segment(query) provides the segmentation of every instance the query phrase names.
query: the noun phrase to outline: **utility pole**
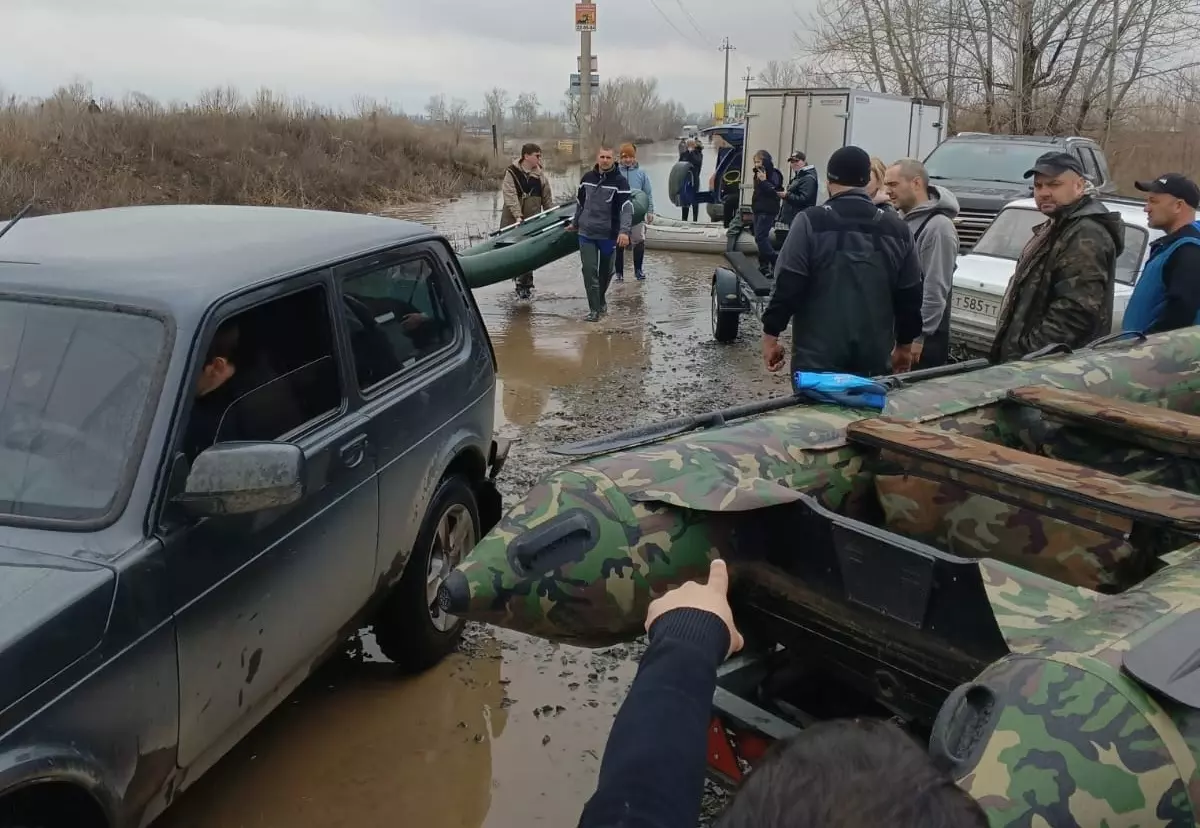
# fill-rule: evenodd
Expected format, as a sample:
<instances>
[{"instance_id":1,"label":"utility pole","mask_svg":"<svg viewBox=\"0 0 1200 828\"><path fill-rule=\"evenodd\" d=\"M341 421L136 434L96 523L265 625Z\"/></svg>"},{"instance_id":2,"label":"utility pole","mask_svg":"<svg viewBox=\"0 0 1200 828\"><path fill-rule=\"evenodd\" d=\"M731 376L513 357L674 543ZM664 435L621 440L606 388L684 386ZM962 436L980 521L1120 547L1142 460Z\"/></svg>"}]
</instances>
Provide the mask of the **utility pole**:
<instances>
[{"instance_id":1,"label":"utility pole","mask_svg":"<svg viewBox=\"0 0 1200 828\"><path fill-rule=\"evenodd\" d=\"M725 37L719 50L724 51L725 55L724 87L722 116L725 122L729 122L729 95L728 91L729 85L729 66L730 52L737 48L730 44L728 37Z\"/></svg>"},{"instance_id":2,"label":"utility pole","mask_svg":"<svg viewBox=\"0 0 1200 828\"><path fill-rule=\"evenodd\" d=\"M751 66L746 66L747 71L746 75L741 78L745 84L745 90L747 101L750 88L750 84L754 79Z\"/></svg>"},{"instance_id":3,"label":"utility pole","mask_svg":"<svg viewBox=\"0 0 1200 828\"><path fill-rule=\"evenodd\" d=\"M1014 134L1023 134L1024 116L1024 95L1025 79L1024 75L1025 63L1025 43L1028 35L1027 26L1029 25L1026 0L1015 0L1017 15L1017 47L1015 57L1013 90L1015 95L1014 111L1015 121Z\"/></svg>"},{"instance_id":4,"label":"utility pole","mask_svg":"<svg viewBox=\"0 0 1200 828\"><path fill-rule=\"evenodd\" d=\"M580 158L582 162L586 162L590 157L588 149L590 136L591 102L591 45L592 34L590 30L585 29L580 32L580 97L579 101L580 109L579 123L580 127Z\"/></svg>"}]
</instances>

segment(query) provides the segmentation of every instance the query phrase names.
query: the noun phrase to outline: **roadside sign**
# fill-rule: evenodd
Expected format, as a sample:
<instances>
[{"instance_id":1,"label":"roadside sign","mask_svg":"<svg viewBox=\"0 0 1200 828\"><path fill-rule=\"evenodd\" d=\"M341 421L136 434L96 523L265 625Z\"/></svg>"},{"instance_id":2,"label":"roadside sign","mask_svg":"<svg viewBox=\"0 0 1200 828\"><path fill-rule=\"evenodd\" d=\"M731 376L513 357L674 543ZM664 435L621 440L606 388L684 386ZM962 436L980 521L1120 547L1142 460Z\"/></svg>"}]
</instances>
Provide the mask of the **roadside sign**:
<instances>
[{"instance_id":1,"label":"roadside sign","mask_svg":"<svg viewBox=\"0 0 1200 828\"><path fill-rule=\"evenodd\" d=\"M570 90L572 94L578 94L581 89L582 79L580 73L572 73L570 76ZM593 74L590 74L590 86L592 90L600 90L600 82L598 74Z\"/></svg>"},{"instance_id":2,"label":"roadside sign","mask_svg":"<svg viewBox=\"0 0 1200 828\"><path fill-rule=\"evenodd\" d=\"M591 32L596 30L596 3L577 3L575 6L575 30L579 32Z\"/></svg>"},{"instance_id":3,"label":"roadside sign","mask_svg":"<svg viewBox=\"0 0 1200 828\"><path fill-rule=\"evenodd\" d=\"M590 69L592 73L596 73L598 68L597 56L593 54L590 61ZM582 60L581 56L577 56L577 71L582 73Z\"/></svg>"}]
</instances>

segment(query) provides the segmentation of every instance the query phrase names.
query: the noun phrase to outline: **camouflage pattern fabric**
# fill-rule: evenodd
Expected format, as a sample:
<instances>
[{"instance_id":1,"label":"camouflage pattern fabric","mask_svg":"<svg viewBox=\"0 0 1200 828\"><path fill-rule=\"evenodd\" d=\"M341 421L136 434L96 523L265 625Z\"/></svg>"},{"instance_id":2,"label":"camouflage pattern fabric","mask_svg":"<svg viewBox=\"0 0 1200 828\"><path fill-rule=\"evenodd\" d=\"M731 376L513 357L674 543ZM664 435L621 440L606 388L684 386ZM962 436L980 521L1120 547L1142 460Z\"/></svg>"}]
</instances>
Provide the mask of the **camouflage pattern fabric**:
<instances>
[{"instance_id":1,"label":"camouflage pattern fabric","mask_svg":"<svg viewBox=\"0 0 1200 828\"><path fill-rule=\"evenodd\" d=\"M1061 343L1073 348L1080 348L1111 331L1116 261L1124 247L1123 225L1119 213L1111 212L1095 197L1086 194L1082 199L1034 229L1034 235L1021 254L1000 307L990 360L995 363L1017 360L1050 344Z\"/></svg>"},{"instance_id":2,"label":"camouflage pattern fabric","mask_svg":"<svg viewBox=\"0 0 1200 828\"><path fill-rule=\"evenodd\" d=\"M1033 499L1022 494L1020 506L972 492L952 481L926 479L905 475L879 475L874 480L885 518L885 529L924 542L961 557L988 558L1011 563L1070 585L1092 589L1120 587L1124 566L1136 554L1126 538L1133 525L1131 520L1101 513L1093 526L1080 525L1036 509L1028 500L1039 500L1044 507L1046 499L1035 492Z\"/></svg>"},{"instance_id":3,"label":"camouflage pattern fabric","mask_svg":"<svg viewBox=\"0 0 1200 828\"><path fill-rule=\"evenodd\" d=\"M1166 488L1120 478L1079 465L1067 463L944 431L925 428L890 418L877 418L852 424L847 431L852 439L884 448L882 458L903 465L906 471L932 477L951 475L956 481L977 489L1010 491L1018 498L1023 498L1028 488L1058 491L1056 509L1067 515L1073 512L1072 499L1095 514L1111 510L1151 524L1170 525L1189 532L1200 532L1200 497Z\"/></svg>"},{"instance_id":4,"label":"camouflage pattern fabric","mask_svg":"<svg viewBox=\"0 0 1200 828\"><path fill-rule=\"evenodd\" d=\"M1016 402L1037 408L1053 418L1084 425L1095 431L1165 453L1178 453L1193 459L1200 458L1200 417L1158 407L1118 400L1084 392L1038 386L1010 390L1008 397Z\"/></svg>"},{"instance_id":5,"label":"camouflage pattern fabric","mask_svg":"<svg viewBox=\"0 0 1200 828\"><path fill-rule=\"evenodd\" d=\"M731 537L738 520L753 519L753 510L789 499L786 489L814 494L829 508L844 510L856 499L875 495L862 448L846 442L846 426L865 417L865 412L822 406L797 407L581 462L549 474L519 502L461 563L450 583L456 614L548 638L595 646L631 640L641 634L646 604L665 590L706 571L709 559L732 553ZM993 366L966 374L927 380L890 392L884 414L895 418L926 423L932 428L1020 446L1022 425L1010 423L997 404L1010 390L1034 384L1087 391L1183 411L1200 411L1200 327L1150 336L1146 342L1058 357ZM545 526L553 527L572 508L591 514L594 530L578 533L569 556L526 570L515 565L515 551ZM1141 454L1118 454L1123 465L1118 474L1135 468ZM611 563L632 560L632 569Z\"/></svg>"},{"instance_id":6,"label":"camouflage pattern fabric","mask_svg":"<svg viewBox=\"0 0 1200 828\"><path fill-rule=\"evenodd\" d=\"M993 828L1043 825L1061 828L1104 826L1194 826L1200 817L1200 711L1158 698L1121 671L1122 654L1188 612L1200 608L1200 545L1192 545L1172 555L1170 565L1121 595L1108 597L1081 590L1073 591L1000 564L980 563L996 615L1013 654L985 670L976 682L991 691L996 702L970 762L959 774L959 784L983 805Z\"/></svg>"}]
</instances>

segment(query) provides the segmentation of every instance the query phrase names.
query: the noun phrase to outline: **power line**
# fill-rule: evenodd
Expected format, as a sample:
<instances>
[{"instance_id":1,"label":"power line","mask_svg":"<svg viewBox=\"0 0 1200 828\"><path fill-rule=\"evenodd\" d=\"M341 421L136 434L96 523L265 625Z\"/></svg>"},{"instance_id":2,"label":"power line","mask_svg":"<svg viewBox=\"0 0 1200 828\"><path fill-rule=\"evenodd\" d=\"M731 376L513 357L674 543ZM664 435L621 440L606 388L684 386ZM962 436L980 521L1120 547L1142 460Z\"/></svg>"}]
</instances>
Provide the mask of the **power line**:
<instances>
[{"instance_id":1,"label":"power line","mask_svg":"<svg viewBox=\"0 0 1200 828\"><path fill-rule=\"evenodd\" d=\"M684 40L691 44L692 42L689 36L679 29L658 4L655 0L650 0L651 4L668 25Z\"/></svg>"},{"instance_id":2,"label":"power line","mask_svg":"<svg viewBox=\"0 0 1200 828\"><path fill-rule=\"evenodd\" d=\"M694 18L687 9L682 0L676 0L677 4L688 20L692 27L706 44L711 43L710 39L699 27Z\"/></svg>"}]
</instances>

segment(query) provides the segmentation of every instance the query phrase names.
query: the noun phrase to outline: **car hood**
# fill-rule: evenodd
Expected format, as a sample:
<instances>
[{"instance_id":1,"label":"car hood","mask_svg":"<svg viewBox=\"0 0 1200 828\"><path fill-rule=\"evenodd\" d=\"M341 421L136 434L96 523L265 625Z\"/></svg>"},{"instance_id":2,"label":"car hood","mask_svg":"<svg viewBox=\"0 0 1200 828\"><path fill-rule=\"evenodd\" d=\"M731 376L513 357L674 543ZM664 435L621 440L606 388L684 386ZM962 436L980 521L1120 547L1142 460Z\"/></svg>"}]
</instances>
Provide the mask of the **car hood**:
<instances>
[{"instance_id":1,"label":"car hood","mask_svg":"<svg viewBox=\"0 0 1200 828\"><path fill-rule=\"evenodd\" d=\"M970 179L935 179L931 183L954 193L959 203L960 209L970 211L979 210L995 212L1004 204L1013 200L1032 196L1032 189L1028 184L1012 182L981 181Z\"/></svg>"},{"instance_id":2,"label":"car hood","mask_svg":"<svg viewBox=\"0 0 1200 828\"><path fill-rule=\"evenodd\" d=\"M0 710L3 710L98 646L107 627L115 591L116 577L112 570L92 563L0 545Z\"/></svg>"},{"instance_id":3,"label":"car hood","mask_svg":"<svg viewBox=\"0 0 1200 828\"><path fill-rule=\"evenodd\" d=\"M956 270L953 279L953 288L998 295L1003 295L1015 271L1016 261L1002 258L972 253L958 257Z\"/></svg>"}]
</instances>

